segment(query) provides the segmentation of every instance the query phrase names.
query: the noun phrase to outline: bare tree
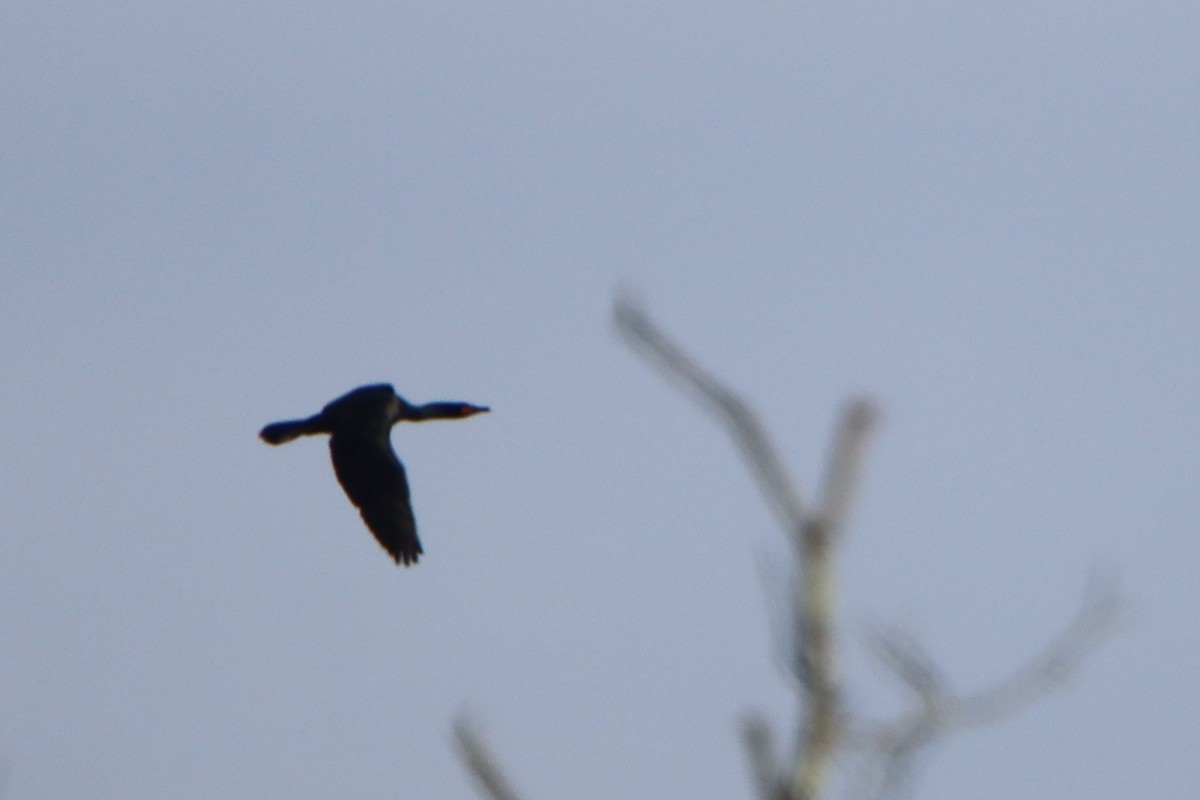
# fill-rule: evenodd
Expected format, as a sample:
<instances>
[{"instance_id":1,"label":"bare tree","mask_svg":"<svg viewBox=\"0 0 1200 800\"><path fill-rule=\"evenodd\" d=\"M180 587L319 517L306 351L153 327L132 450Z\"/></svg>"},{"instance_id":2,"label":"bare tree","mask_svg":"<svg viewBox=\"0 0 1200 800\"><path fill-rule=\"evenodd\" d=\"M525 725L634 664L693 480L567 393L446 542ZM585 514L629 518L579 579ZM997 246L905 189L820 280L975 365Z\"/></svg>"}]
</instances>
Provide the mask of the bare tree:
<instances>
[{"instance_id":1,"label":"bare tree","mask_svg":"<svg viewBox=\"0 0 1200 800\"><path fill-rule=\"evenodd\" d=\"M883 798L901 786L921 750L958 728L987 724L1023 708L1073 674L1085 656L1111 629L1117 606L1115 580L1094 578L1075 617L1038 655L989 688L972 694L956 694L941 671L916 640L895 630L876 633L872 648L882 664L909 690L914 706L893 720L875 721L854 718L846 712L836 656L836 603L834 557L854 503L866 449L879 414L870 398L852 399L843 410L817 502L808 508L751 406L681 350L630 298L619 298L614 307L615 324L627 343L653 366L701 404L728 431L789 542L795 559L789 613L791 651L786 663L801 693L792 757L781 757L773 730L760 714L746 714L741 736L759 800L820 800L829 794L839 761L850 769L850 795L855 798ZM474 728L461 720L455 730L464 761L487 797L496 800L518 799Z\"/></svg>"}]
</instances>

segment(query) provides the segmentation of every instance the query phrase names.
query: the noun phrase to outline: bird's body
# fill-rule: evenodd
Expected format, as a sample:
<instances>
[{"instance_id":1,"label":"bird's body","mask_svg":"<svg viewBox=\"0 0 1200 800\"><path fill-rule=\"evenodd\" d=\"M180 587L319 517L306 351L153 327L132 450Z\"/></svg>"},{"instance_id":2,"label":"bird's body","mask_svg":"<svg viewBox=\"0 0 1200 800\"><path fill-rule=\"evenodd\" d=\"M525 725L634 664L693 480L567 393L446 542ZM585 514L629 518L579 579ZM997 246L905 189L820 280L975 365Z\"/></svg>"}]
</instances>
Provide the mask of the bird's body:
<instances>
[{"instance_id":1,"label":"bird's body","mask_svg":"<svg viewBox=\"0 0 1200 800\"><path fill-rule=\"evenodd\" d=\"M269 444L278 445L306 435L329 434L331 455L337 479L375 537L396 562L406 566L416 563L423 551L417 533L405 471L390 442L390 429L396 422L462 418L487 411L489 408L458 402L436 402L415 407L397 395L391 385L376 384L357 388L327 404L320 413L305 419L272 423L262 429L259 436Z\"/></svg>"}]
</instances>

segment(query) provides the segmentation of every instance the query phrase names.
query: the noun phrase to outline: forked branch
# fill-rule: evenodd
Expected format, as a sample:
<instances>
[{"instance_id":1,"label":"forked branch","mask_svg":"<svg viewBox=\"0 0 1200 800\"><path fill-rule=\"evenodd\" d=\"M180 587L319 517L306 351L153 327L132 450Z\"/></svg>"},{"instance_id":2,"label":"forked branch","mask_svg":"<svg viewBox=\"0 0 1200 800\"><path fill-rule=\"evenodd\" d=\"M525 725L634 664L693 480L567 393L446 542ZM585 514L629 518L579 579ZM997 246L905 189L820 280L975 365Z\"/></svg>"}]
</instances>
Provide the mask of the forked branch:
<instances>
[{"instance_id":1,"label":"forked branch","mask_svg":"<svg viewBox=\"0 0 1200 800\"><path fill-rule=\"evenodd\" d=\"M917 754L934 740L959 727L986 724L1022 708L1065 680L1111 627L1117 605L1115 583L1094 581L1079 613L1043 652L990 688L970 694L954 694L942 672L916 641L893 631L879 634L875 642L876 655L913 695L915 709L891 721L870 723L849 718L843 707L835 637L836 617L833 557L855 501L867 445L879 414L868 398L851 401L843 411L815 510L808 510L756 414L741 397L710 374L676 344L629 298L620 298L613 309L617 328L632 348L693 397L726 428L792 545L796 560L790 613L795 639L790 667L803 691L794 760L780 758L770 726L759 715L746 716L741 734L759 800L819 800L828 793L839 756L854 756L860 768L851 775L852 796L878 798L892 792L911 771ZM480 738L466 721L455 724L455 735L466 766L490 800L520 800Z\"/></svg>"},{"instance_id":2,"label":"forked branch","mask_svg":"<svg viewBox=\"0 0 1200 800\"><path fill-rule=\"evenodd\" d=\"M844 411L816 512L808 512L756 414L738 394L711 375L677 345L629 298L618 299L614 312L617 327L634 349L646 356L650 363L693 395L728 430L768 502L788 534L796 554L798 568L792 604L793 626L797 632L792 669L806 691L806 715L799 734L799 756L788 780L769 771L777 768L767 746L771 740L764 723L756 720L744 729L744 740L762 800L779 800L781 788L785 797L808 800L821 796L837 751L842 728L840 691L834 636L835 603L833 549L847 518L858 486L865 448L878 414L868 398L851 402Z\"/></svg>"}]
</instances>

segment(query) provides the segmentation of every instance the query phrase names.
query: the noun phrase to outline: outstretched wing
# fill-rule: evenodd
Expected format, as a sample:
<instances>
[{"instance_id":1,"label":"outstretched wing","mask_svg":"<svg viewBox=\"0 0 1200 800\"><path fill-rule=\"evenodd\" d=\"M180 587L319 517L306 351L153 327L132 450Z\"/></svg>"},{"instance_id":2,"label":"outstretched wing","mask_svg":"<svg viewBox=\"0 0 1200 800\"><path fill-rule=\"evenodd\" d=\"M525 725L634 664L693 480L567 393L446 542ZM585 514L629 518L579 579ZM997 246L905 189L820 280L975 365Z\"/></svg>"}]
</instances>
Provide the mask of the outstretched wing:
<instances>
[{"instance_id":1,"label":"outstretched wing","mask_svg":"<svg viewBox=\"0 0 1200 800\"><path fill-rule=\"evenodd\" d=\"M417 562L422 550L417 534L405 472L385 433L382 437L348 434L334 434L329 441L334 469L339 482L353 504L359 508L363 520L379 542L395 561L406 566Z\"/></svg>"}]
</instances>

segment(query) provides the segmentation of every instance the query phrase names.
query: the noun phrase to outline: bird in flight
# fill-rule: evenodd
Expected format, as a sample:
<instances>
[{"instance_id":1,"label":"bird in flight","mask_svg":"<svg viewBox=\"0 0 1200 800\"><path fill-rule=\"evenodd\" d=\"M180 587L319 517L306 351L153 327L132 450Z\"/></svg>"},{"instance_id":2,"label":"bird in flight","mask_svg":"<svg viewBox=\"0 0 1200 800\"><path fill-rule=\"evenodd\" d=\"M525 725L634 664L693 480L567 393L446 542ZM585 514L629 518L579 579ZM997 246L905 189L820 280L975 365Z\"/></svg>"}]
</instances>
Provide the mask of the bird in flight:
<instances>
[{"instance_id":1,"label":"bird in flight","mask_svg":"<svg viewBox=\"0 0 1200 800\"><path fill-rule=\"evenodd\" d=\"M379 543L397 563L406 566L416 563L423 552L417 533L405 471L390 442L391 426L400 421L416 422L435 419L459 419L486 412L489 408L462 402L434 402L423 405L412 405L398 395L390 384L374 384L357 388L330 402L316 415L303 419L278 422L266 425L258 435L268 444L279 445L305 435L328 434L334 471L341 486Z\"/></svg>"}]
</instances>

